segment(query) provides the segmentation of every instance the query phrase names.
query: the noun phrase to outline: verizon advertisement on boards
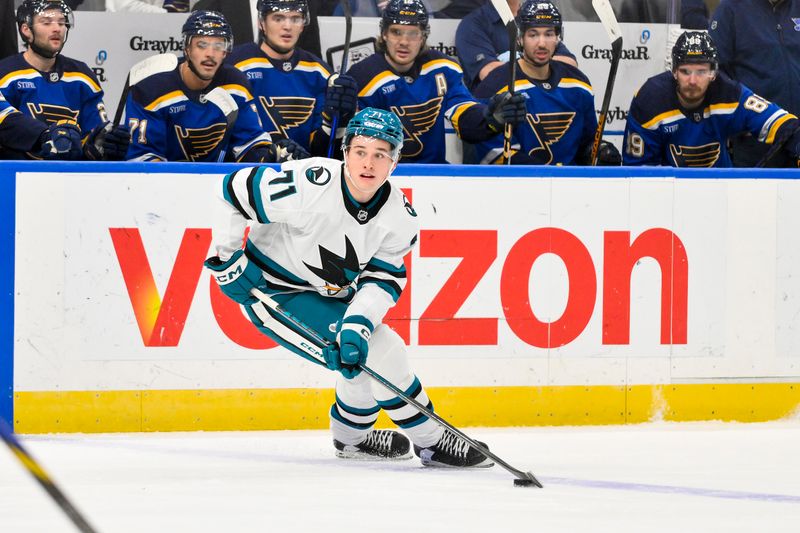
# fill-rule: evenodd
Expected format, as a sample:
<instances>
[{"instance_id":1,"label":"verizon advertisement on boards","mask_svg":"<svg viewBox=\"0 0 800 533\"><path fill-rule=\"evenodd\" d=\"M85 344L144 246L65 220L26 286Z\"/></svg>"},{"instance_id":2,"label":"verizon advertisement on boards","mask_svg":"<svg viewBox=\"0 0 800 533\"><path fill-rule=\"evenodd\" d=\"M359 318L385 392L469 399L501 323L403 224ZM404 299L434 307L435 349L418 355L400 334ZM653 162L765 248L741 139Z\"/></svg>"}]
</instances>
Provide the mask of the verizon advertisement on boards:
<instances>
[{"instance_id":1,"label":"verizon advertisement on boards","mask_svg":"<svg viewBox=\"0 0 800 533\"><path fill-rule=\"evenodd\" d=\"M409 165L393 181L408 194L421 220L420 244L408 258L409 286L387 320L406 339L416 369L431 386L483 386L666 383L717 378L778 378L797 375L800 356L797 317L800 312L800 251L795 240L800 222L800 183L794 180L702 179L622 176L584 177L579 169L552 169L549 177L492 177L493 169L451 168L421 173ZM276 387L330 387L330 376L257 334L238 307L222 296L201 263L211 252L210 211L218 175L203 174L201 165L183 165L178 173L18 173L16 183L14 390L108 390ZM461 171L483 176L452 176Z\"/></svg>"}]
</instances>

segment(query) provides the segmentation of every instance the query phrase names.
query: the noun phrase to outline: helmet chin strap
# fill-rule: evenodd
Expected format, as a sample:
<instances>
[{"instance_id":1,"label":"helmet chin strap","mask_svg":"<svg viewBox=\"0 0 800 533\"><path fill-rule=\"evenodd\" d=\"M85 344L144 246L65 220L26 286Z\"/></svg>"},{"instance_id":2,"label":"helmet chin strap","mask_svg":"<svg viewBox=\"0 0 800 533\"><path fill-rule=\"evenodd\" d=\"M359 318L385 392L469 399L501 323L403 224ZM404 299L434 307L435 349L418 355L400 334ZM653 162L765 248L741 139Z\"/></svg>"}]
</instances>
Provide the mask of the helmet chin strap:
<instances>
[{"instance_id":1,"label":"helmet chin strap","mask_svg":"<svg viewBox=\"0 0 800 533\"><path fill-rule=\"evenodd\" d=\"M354 188L358 191L364 194L369 194L369 191L358 186L355 181L351 176L347 162L345 159L344 166L344 172L346 181ZM396 161L393 166L389 171L381 186L388 180L396 166ZM372 191L373 193L376 191Z\"/></svg>"},{"instance_id":2,"label":"helmet chin strap","mask_svg":"<svg viewBox=\"0 0 800 533\"><path fill-rule=\"evenodd\" d=\"M278 46L272 42L266 34L262 30L262 34L264 37L264 42L273 50L279 54L286 54L292 52L294 49L294 47L286 48Z\"/></svg>"},{"instance_id":3,"label":"helmet chin strap","mask_svg":"<svg viewBox=\"0 0 800 533\"><path fill-rule=\"evenodd\" d=\"M56 57L63 49L68 37L68 28L65 34L64 39L61 44L58 50L52 51L46 49L36 44L36 36L34 31L32 27L30 27L32 38L31 42L27 43L29 48L35 53L40 56L47 59L52 59Z\"/></svg>"},{"instance_id":4,"label":"helmet chin strap","mask_svg":"<svg viewBox=\"0 0 800 533\"><path fill-rule=\"evenodd\" d=\"M186 60L188 67L195 76L200 79L204 81L209 81L213 80L214 76L208 77L201 74L196 68L194 64L187 55Z\"/></svg>"}]
</instances>

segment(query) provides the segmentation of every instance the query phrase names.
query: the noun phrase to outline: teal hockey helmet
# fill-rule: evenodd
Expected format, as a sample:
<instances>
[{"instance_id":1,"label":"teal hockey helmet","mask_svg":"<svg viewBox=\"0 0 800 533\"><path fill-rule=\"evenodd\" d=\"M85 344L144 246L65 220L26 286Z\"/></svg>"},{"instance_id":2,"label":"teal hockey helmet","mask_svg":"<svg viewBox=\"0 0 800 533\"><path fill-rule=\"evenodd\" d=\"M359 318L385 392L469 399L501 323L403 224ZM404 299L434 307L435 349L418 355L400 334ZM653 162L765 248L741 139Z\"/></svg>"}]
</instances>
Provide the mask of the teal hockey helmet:
<instances>
[{"instance_id":1,"label":"teal hockey helmet","mask_svg":"<svg viewBox=\"0 0 800 533\"><path fill-rule=\"evenodd\" d=\"M390 111L369 107L358 112L349 122L346 128L343 143L343 150L345 150L354 136L365 136L383 140L389 143L396 158L402 148L404 135L402 125L397 115Z\"/></svg>"}]
</instances>

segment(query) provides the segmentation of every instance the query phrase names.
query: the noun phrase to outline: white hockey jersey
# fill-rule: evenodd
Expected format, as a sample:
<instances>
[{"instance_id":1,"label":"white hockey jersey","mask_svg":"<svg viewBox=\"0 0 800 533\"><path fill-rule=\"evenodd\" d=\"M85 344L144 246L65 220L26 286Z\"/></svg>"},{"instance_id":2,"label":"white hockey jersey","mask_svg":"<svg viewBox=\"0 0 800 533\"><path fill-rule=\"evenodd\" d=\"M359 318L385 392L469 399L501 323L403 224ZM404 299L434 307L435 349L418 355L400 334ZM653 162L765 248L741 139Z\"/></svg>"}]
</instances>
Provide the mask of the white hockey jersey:
<instances>
[{"instance_id":1,"label":"white hockey jersey","mask_svg":"<svg viewBox=\"0 0 800 533\"><path fill-rule=\"evenodd\" d=\"M344 318L361 315L377 326L385 314L397 301L406 283L406 271L403 258L417 242L418 224L415 211L404 195L387 181L367 204L358 203L350 194L345 183L342 161L323 158L310 158L283 163L279 170L266 167L245 168L224 177L218 189L220 204L213 229L216 254L224 261L241 248L246 229L250 227L245 246L245 256L262 269L271 293L315 291L322 296L343 299L350 302Z\"/></svg>"}]
</instances>

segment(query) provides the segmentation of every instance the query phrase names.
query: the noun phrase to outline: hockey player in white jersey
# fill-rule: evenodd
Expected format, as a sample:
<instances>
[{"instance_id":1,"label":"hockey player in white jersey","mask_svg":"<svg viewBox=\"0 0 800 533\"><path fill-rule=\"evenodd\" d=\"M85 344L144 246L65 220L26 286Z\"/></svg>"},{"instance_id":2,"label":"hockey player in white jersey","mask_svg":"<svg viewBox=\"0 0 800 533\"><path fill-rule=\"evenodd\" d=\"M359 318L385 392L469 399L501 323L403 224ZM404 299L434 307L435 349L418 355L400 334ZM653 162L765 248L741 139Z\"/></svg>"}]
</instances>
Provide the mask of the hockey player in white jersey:
<instances>
[{"instance_id":1,"label":"hockey player in white jersey","mask_svg":"<svg viewBox=\"0 0 800 533\"><path fill-rule=\"evenodd\" d=\"M400 119L392 112L368 107L357 113L347 125L343 142L344 162L319 157L283 163L278 171L267 167L245 168L224 177L218 189L219 202L213 229L215 255L204 262L226 295L241 304L259 330L293 352L314 360L291 339L309 336L250 294L254 288L268 294L287 312L333 343L322 350L327 368L338 371L335 402L330 409L330 422L336 455L343 458L392 459L410 458L411 441L423 464L431 466L482 467L494 465L487 457L362 373L357 365L366 364L423 405L434 408L418 378L411 371L404 343L398 335L382 322L384 315L396 303L407 281L403 257L416 245L418 229L417 214L404 195L387 180L397 164L404 140ZM372 429L381 409L405 432ZM247 226L250 230L244 248L242 242Z\"/></svg>"}]
</instances>

